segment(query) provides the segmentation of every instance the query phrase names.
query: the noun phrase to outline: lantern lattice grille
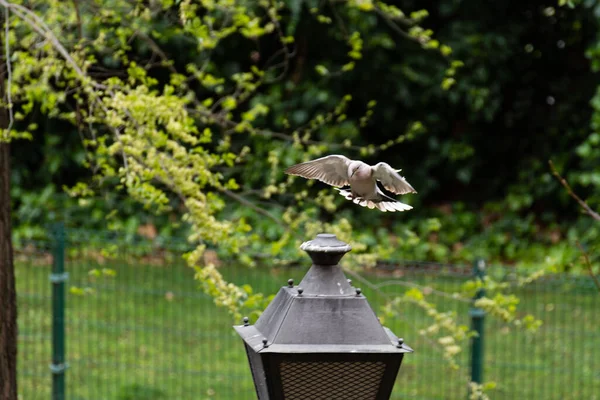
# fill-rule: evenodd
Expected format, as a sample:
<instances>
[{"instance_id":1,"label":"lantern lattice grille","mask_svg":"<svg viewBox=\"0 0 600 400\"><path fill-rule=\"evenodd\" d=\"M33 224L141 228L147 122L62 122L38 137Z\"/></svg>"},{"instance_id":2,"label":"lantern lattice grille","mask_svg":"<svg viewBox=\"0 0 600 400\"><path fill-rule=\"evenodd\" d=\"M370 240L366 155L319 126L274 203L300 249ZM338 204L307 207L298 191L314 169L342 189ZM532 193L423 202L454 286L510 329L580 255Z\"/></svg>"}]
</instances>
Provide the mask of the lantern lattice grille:
<instances>
[{"instance_id":1,"label":"lantern lattice grille","mask_svg":"<svg viewBox=\"0 0 600 400\"><path fill-rule=\"evenodd\" d=\"M284 396L286 400L375 400L387 365L382 362L283 362L280 367Z\"/></svg>"}]
</instances>

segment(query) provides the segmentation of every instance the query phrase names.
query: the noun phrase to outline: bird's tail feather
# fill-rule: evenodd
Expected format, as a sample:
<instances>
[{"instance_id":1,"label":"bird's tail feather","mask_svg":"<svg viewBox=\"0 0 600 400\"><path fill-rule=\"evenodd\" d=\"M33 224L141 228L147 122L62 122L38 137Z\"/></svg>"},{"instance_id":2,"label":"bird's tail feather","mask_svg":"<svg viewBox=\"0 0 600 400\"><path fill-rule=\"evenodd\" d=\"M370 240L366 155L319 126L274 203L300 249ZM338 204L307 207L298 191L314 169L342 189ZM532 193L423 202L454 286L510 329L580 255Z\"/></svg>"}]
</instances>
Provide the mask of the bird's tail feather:
<instances>
[{"instance_id":1,"label":"bird's tail feather","mask_svg":"<svg viewBox=\"0 0 600 400\"><path fill-rule=\"evenodd\" d=\"M391 201L375 201L364 199L360 197L355 197L351 191L343 189L337 189L342 196L358 205L372 209L376 208L384 212L407 211L413 208L411 206L400 202L382 193L379 193Z\"/></svg>"}]
</instances>

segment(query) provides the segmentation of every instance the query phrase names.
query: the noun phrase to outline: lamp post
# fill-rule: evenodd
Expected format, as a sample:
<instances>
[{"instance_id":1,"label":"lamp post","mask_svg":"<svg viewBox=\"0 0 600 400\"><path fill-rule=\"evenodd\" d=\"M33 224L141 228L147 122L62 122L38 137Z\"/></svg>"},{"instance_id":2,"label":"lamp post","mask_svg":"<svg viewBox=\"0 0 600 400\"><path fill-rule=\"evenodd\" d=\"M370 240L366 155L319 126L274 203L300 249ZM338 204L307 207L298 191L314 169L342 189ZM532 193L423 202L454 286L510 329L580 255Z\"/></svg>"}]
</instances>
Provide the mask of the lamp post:
<instances>
[{"instance_id":1,"label":"lamp post","mask_svg":"<svg viewBox=\"0 0 600 400\"><path fill-rule=\"evenodd\" d=\"M404 354L413 350L381 324L360 289L351 286L337 262L352 248L331 234L319 234L315 239L302 244L301 248L309 254L314 264L297 287L290 279L288 285L282 288L253 326L248 323L248 319L244 317L244 324L234 327L244 342L257 394L259 400L323 400L342 399L365 400L386 400L390 397Z\"/></svg>"}]
</instances>

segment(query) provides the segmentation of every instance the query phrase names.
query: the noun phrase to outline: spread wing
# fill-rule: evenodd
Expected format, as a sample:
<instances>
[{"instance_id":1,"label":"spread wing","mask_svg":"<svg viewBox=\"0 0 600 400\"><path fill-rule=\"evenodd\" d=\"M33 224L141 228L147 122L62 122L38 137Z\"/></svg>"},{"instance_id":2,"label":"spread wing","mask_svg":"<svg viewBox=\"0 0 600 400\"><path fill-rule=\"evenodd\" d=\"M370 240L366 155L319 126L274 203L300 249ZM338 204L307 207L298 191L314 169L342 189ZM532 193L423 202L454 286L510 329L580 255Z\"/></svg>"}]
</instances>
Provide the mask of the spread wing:
<instances>
[{"instance_id":1,"label":"spread wing","mask_svg":"<svg viewBox=\"0 0 600 400\"><path fill-rule=\"evenodd\" d=\"M287 174L300 176L309 179L316 179L336 187L340 187L349 185L348 168L351 160L344 156L340 155L332 155L295 165L286 169L285 172Z\"/></svg>"},{"instance_id":2,"label":"spread wing","mask_svg":"<svg viewBox=\"0 0 600 400\"><path fill-rule=\"evenodd\" d=\"M399 175L391 166L384 162L380 162L373 167L373 177L381 182L386 189L396 194L416 193L415 189L407 182L405 178Z\"/></svg>"}]
</instances>

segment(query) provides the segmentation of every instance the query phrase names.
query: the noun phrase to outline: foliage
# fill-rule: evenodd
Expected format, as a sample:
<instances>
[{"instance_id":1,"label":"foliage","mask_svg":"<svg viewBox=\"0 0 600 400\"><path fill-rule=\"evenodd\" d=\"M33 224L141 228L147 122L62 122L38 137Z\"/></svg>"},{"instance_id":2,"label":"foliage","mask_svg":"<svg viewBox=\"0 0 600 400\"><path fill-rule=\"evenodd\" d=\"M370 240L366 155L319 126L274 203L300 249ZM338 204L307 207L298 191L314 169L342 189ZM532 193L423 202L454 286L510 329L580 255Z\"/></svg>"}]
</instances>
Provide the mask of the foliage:
<instances>
[{"instance_id":1,"label":"foliage","mask_svg":"<svg viewBox=\"0 0 600 400\"><path fill-rule=\"evenodd\" d=\"M81 165L93 169L92 185L80 182L66 191L84 200L103 186L114 187L154 213L183 213L183 220L189 227L189 240L199 245L187 255L190 265L197 266L208 243L215 245L249 264L254 262L244 249L252 243L265 243L255 234L250 236L251 222L267 217L284 228L272 249L276 252L285 247L296 249L299 239L293 232L303 231L310 235L328 228L350 241L351 224L344 216L331 223L315 222L320 206L332 211L336 208L331 195L323 192L314 201L307 191L300 191L294 200L310 204L301 212L292 205L275 214L255 204L240 193L240 182L255 188L264 185L263 198L290 191L292 179L279 183L281 161L317 156L326 151L328 143L344 138L343 147L353 147L347 127L356 134L359 124L366 125L372 110L358 121L351 121L345 113L353 96L344 95L325 103L332 111L325 113L313 112L313 117L281 121L292 133L276 133L262 127L270 115L286 115L286 111L271 114L269 83L279 80L290 65L293 25L284 27L283 23L299 15L284 16L284 3L260 2L256 4L230 2L223 4L163 1L151 3L150 8L143 2L115 1L109 5L100 2L74 3L68 13L60 12L63 2L44 2L29 9L18 3L2 0L11 25L6 45L12 56L11 94L8 99L16 123L2 137L31 137L38 126L33 120L36 110L59 123L74 125L83 140L85 152ZM411 28L405 34L425 48L439 49L443 55L451 52L432 40L432 31L419 28L416 24L426 15L422 12L406 18L398 8L381 3L347 2L333 10L345 25L332 38L350 47L333 60L351 59L336 74L352 71L356 62L362 58L361 30L373 25L377 14L402 33L397 21L410 24ZM277 46L265 63L230 69L220 50L224 45L255 46L263 41ZM205 268L200 275L216 297L243 297L241 292L227 290L228 285L214 284L221 279L217 269ZM423 129L413 123L405 134L379 147L384 148L410 139ZM190 58L181 60L167 56L162 49L170 47L185 49ZM227 197L254 211L249 215L237 215ZM324 129L327 142L315 142L309 136ZM269 173L260 172L265 154L270 164ZM273 144L273 138L293 145L288 147ZM378 148L371 146L361 150L373 154ZM318 21L322 11L310 9ZM364 28L365 12L371 21ZM35 12L45 10L43 20ZM376 105L368 102L368 111Z\"/></svg>"},{"instance_id":2,"label":"foliage","mask_svg":"<svg viewBox=\"0 0 600 400\"><path fill-rule=\"evenodd\" d=\"M43 14L49 27L60 33L67 50L78 53L74 60L93 59L80 68L96 82L123 80L130 97L138 94L136 87L148 84L166 104L180 96L199 131L211 130L212 142L203 144L206 149L238 154L246 146L251 150L234 166L214 166L223 174L220 185L233 178L240 188L235 193L282 221L289 205L302 208L314 218L334 220L339 214L364 230L369 243L389 242L388 231L399 237L419 237L420 246L404 246L394 257L469 260L476 254L506 261L535 261L558 242L585 233L590 244L598 234L583 220L567 225L577 215L549 174L545 161L551 157L588 191L592 190L593 154L581 157L593 148L594 136L587 133L590 110L587 106L599 79L589 71L586 56L595 64L596 19L586 4L572 8L534 2L486 5L471 1L422 4L428 12L418 11L412 2L402 2L400 9L377 2L353 1L330 6L328 2L278 3L277 13L281 31L259 32L252 38L233 18L224 35L200 45L191 38L207 36L202 27L178 25L180 3L154 2L147 10L142 3L115 0L104 8L97 2L73 2L59 15L53 15L57 2L50 2ZM106 127L86 120L88 96L57 89L64 63L59 57L22 75L13 64L18 79L43 77L40 82L27 86L26 100L15 93L15 131L30 133L36 140L13 142L14 151L32 156L15 159L13 194L17 237L40 236L43 224L62 217L90 228L112 227L132 233L151 222L160 234L187 233L187 225L175 223L182 206L180 198L169 198L171 212L159 216L127 199L127 188L104 190L80 212L81 199L62 199L55 194L89 176L88 162L98 169L95 148L82 149L80 136L107 135ZM416 209L398 225L386 217L352 209L330 192L317 183L303 192L305 181L291 184L281 173L282 167L326 152L339 152L371 161L382 159L401 168L420 193L407 199ZM220 191L214 192L224 202L218 218L243 219L253 227L254 238L280 239L287 229L264 213L260 214ZM260 25L273 24L264 6L250 6ZM422 228L430 218L438 218L441 228L422 236ZM115 180L106 176L91 186L113 188ZM292 259L296 246L276 246ZM18 42L26 48L38 39L32 35ZM404 37L408 32L426 32L415 41ZM18 31L25 33L28 28L11 14ZM212 120L202 115L208 108L220 117ZM170 84L177 96L160 93ZM47 41L36 53L40 57L51 44ZM41 11L36 2L26 3L31 9ZM423 51L423 42L439 49ZM29 115L18 109L25 100ZM426 41L431 29L437 38ZM230 16L240 15L232 5ZM114 99L104 106L118 107ZM19 50L13 61L25 56ZM566 149L581 148L576 154Z\"/></svg>"},{"instance_id":3,"label":"foliage","mask_svg":"<svg viewBox=\"0 0 600 400\"><path fill-rule=\"evenodd\" d=\"M411 283L411 288L402 295L391 299L383 308L384 316L388 318L398 318L398 310L404 309L405 304L420 308L431 321L427 328L420 330L419 334L432 338L443 350L442 355L451 368L458 369L457 357L469 340L477 332L470 331L468 326L458 324L455 313L451 311L440 311L436 305L427 297L440 297L446 300L465 303L481 309L491 316L503 321L508 326L512 325L531 333L535 333L543 323L530 314L523 315L518 309L519 298L510 292L516 288L520 288L533 283L549 274L550 269L540 269L534 273L515 280L513 282L488 276L483 279L474 279L466 281L459 290L453 293L441 291L428 287L424 287ZM485 294L474 300L476 293L483 290Z\"/></svg>"},{"instance_id":4,"label":"foliage","mask_svg":"<svg viewBox=\"0 0 600 400\"><path fill-rule=\"evenodd\" d=\"M441 1L419 11L410 0L399 8L379 1L353 0L341 2L223 1L121 0L77 2L0 0L9 23L7 47L12 65L10 95L6 100L14 120L1 139L32 138L32 143L17 142L45 160L17 161L15 184L15 208L20 218L45 222L58 216L38 217L47 199L54 210L62 208L52 195L63 189L77 200L63 201L68 209L87 204L92 210L92 224L102 224L104 211L116 203L113 228L139 229L141 217L160 222L162 234L181 229L197 247L185 256L208 293L238 317L244 311L261 308L266 299L248 289L228 283L201 255L209 245L251 266L258 255L269 254L298 259L298 243L327 229L354 246L352 265L373 265L379 256L463 260L478 254L512 260L543 255L559 227L552 221L564 210L553 203L559 188L551 179L543 160L558 148L578 147L577 158L567 151L556 157L561 166L572 162L577 170L595 166L593 135L587 135L586 125L590 112L584 108L598 83L583 55L596 33L597 20L584 6L572 8L539 7L538 2L495 3L482 11L480 1ZM328 188L282 175L283 166L336 151L371 161L380 158L402 167L421 194L406 199L417 208L412 221L349 207ZM514 313L515 299L500 296L481 303L507 319ZM440 323L453 318L408 294ZM32 180L27 164L49 166ZM21 235L35 235L39 226L24 224ZM582 185L595 182L594 175L578 174ZM166 228L180 214L183 225ZM445 336L443 341L449 350L454 342ZM123 221L118 214L135 219Z\"/></svg>"},{"instance_id":5,"label":"foliage","mask_svg":"<svg viewBox=\"0 0 600 400\"><path fill-rule=\"evenodd\" d=\"M486 393L491 390L495 389L496 385L494 383L478 384L475 382L469 382L469 400L489 400L490 398Z\"/></svg>"},{"instance_id":6,"label":"foliage","mask_svg":"<svg viewBox=\"0 0 600 400\"><path fill-rule=\"evenodd\" d=\"M469 328L464 325L458 325L456 322L456 315L452 312L441 312L432 304L426 300L422 290L416 288L412 288L399 297L388 303L385 308L385 314L391 317L395 316L394 309L398 309L404 302L423 309L428 317L434 322L425 329L421 330L421 335L435 336L437 342L443 349L443 356L449 363L452 368L458 369L459 365L456 361L456 357L462 350L461 342L465 342L469 338L473 336L474 332L469 332Z\"/></svg>"}]
</instances>

